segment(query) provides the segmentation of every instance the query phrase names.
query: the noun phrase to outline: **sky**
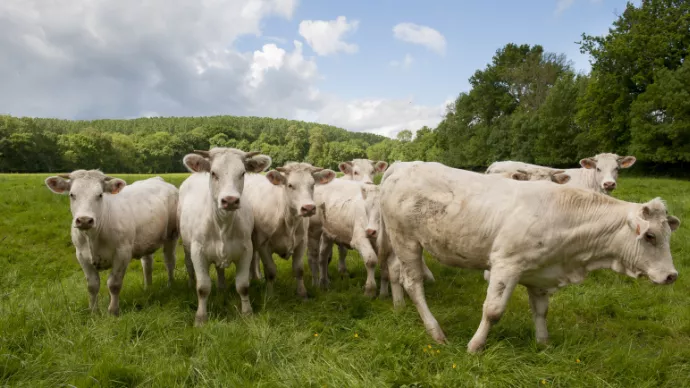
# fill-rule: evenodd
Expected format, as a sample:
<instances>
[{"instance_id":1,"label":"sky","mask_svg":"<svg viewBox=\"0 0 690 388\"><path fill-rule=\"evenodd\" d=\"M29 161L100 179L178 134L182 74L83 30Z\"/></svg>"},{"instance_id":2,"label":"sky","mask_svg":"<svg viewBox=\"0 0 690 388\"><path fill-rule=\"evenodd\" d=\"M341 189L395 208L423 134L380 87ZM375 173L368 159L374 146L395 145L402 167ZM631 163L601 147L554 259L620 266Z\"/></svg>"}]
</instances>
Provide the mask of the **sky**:
<instances>
[{"instance_id":1,"label":"sky","mask_svg":"<svg viewBox=\"0 0 690 388\"><path fill-rule=\"evenodd\" d=\"M401 130L436 126L443 118L446 105L470 88L468 80L476 70L486 67L497 50L508 43L542 44L546 51L566 54L578 72L590 70L589 57L579 53L580 34L603 35L626 6L626 0L538 0L528 1L494 0L471 1L451 0L1 0L0 11L0 114L71 119L127 118L161 116L251 115L311 121L393 137Z\"/></svg>"}]
</instances>

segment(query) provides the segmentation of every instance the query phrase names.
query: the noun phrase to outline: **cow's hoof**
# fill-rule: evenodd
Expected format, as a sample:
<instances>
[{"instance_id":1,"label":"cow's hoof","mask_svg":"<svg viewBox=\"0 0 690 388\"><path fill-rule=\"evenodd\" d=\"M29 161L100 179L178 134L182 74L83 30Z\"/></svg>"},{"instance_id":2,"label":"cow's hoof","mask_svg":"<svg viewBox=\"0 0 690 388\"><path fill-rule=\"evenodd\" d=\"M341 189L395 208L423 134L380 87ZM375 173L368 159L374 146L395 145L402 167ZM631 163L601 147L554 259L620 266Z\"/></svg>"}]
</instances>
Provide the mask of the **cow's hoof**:
<instances>
[{"instance_id":1,"label":"cow's hoof","mask_svg":"<svg viewBox=\"0 0 690 388\"><path fill-rule=\"evenodd\" d=\"M197 315L195 318L194 326L197 327L202 327L207 322L208 318L207 316L201 316Z\"/></svg>"},{"instance_id":2,"label":"cow's hoof","mask_svg":"<svg viewBox=\"0 0 690 388\"><path fill-rule=\"evenodd\" d=\"M485 341L479 341L471 340L468 344L467 349L468 353L473 354L477 354L482 351L485 345Z\"/></svg>"}]
</instances>

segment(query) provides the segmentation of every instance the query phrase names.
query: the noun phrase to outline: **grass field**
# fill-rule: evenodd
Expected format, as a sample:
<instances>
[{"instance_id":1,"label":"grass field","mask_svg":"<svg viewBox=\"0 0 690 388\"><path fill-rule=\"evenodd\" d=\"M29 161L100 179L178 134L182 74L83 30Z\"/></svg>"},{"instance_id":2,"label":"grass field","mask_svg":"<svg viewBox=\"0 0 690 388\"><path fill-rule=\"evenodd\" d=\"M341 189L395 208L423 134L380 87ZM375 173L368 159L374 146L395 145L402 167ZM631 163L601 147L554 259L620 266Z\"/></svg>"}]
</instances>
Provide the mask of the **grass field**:
<instances>
[{"instance_id":1,"label":"grass field","mask_svg":"<svg viewBox=\"0 0 690 388\"><path fill-rule=\"evenodd\" d=\"M86 284L69 238L70 211L67 197L52 194L42 182L47 175L0 175L0 385L34 387L85 386L150 386L381 387L462 386L492 387L513 386L540 387L677 387L690 385L690 225L690 182L670 179L621 178L614 196L639 203L660 195L682 223L670 242L680 279L672 286L657 286L608 271L592 273L583 284L566 288L551 298L548 320L551 342L548 347L537 347L525 289L518 287L501 322L490 331L486 350L478 356L467 355L466 345L479 324L486 286L481 272L446 268L427 257L427 262L438 280L425 288L429 304L451 344L439 347L432 342L409 298L405 310L394 312L390 299L373 301L363 296L365 271L358 254L351 250L348 262L351 278L339 279L335 263L331 264L332 289L326 293L311 287L311 277L305 264L310 300L300 302L294 294L295 286L289 262L276 257L279 269L274 298L266 299L263 283L252 283L250 294L255 315L245 319L238 314L239 298L232 285L223 295L213 289L209 305L209 323L201 329L192 327L197 302L195 292L188 288L181 246L179 250L174 287L167 289L161 251L155 255L153 287L144 291L140 262L133 261L123 283L120 318L107 316L108 291L105 282L107 272L101 273L100 314L89 314ZM178 186L188 174L163 176ZM146 176L115 175L131 183ZM234 267L230 267L227 279L234 280Z\"/></svg>"}]
</instances>

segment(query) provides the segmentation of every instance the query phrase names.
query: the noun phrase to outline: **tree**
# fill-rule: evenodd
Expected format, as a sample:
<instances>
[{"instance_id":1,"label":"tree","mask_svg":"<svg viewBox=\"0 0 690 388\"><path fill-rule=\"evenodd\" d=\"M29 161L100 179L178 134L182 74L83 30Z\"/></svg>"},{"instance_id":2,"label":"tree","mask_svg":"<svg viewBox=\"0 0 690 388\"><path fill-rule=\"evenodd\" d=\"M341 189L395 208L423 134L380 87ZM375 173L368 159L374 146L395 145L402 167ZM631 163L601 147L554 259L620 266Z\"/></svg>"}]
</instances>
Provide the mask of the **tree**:
<instances>
[{"instance_id":1,"label":"tree","mask_svg":"<svg viewBox=\"0 0 690 388\"><path fill-rule=\"evenodd\" d=\"M643 0L639 8L630 3L605 36L591 36L583 33L580 52L589 54L592 58L592 80L589 84L577 116L578 122L600 148L616 152L626 152L630 141L630 108L637 97L643 93L654 80L655 73L663 68L674 70L680 67L683 61L687 57L690 44L690 2L683 0Z\"/></svg>"},{"instance_id":2,"label":"tree","mask_svg":"<svg viewBox=\"0 0 690 388\"><path fill-rule=\"evenodd\" d=\"M640 158L655 162L667 163L684 162L690 161L690 62L684 61L683 66L676 70L660 69L656 74L654 83L650 84L631 106L631 142L630 151Z\"/></svg>"}]
</instances>

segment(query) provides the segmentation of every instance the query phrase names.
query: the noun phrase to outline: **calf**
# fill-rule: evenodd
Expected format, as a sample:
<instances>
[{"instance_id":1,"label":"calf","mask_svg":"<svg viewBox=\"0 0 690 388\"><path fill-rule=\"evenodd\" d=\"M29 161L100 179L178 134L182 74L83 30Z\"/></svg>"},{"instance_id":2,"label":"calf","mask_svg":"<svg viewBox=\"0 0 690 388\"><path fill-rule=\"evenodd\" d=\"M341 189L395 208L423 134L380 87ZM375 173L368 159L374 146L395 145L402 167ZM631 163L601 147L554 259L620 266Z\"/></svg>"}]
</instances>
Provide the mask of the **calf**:
<instances>
[{"instance_id":1,"label":"calf","mask_svg":"<svg viewBox=\"0 0 690 388\"><path fill-rule=\"evenodd\" d=\"M128 185L124 180L110 177L97 170L76 170L69 174L48 177L44 182L50 190L58 194L69 194L72 217L71 230L72 242L76 249L77 259L86 277L90 300L89 305L92 312L97 312L97 297L100 286L99 271L112 269L107 281L110 296L109 313L119 316L119 296L126 270L132 258L141 259L145 287L151 286L152 279L153 253L162 246L168 274L168 287L173 283L175 262L175 248L178 236L176 210L178 199L178 189L157 176Z\"/></svg>"},{"instance_id":2,"label":"calf","mask_svg":"<svg viewBox=\"0 0 690 388\"><path fill-rule=\"evenodd\" d=\"M258 268L258 257L263 262L268 292L272 294L273 284L277 270L271 254L276 253L284 259L292 258L293 273L297 282L297 295L306 298L307 294L303 279L303 260L307 243L307 229L309 217L316 213L314 198L314 191L334 180L336 173L331 170L315 167L307 163L289 163L267 173L265 177L257 175L245 177L245 191L249 197L256 198L253 212L255 221L256 241L253 268Z\"/></svg>"},{"instance_id":3,"label":"calf","mask_svg":"<svg viewBox=\"0 0 690 388\"><path fill-rule=\"evenodd\" d=\"M211 280L209 274L210 264L214 264L217 270L219 288L224 288L224 269L234 262L236 269L235 285L241 300L241 310L243 314L252 314L252 308L248 296L249 282L249 272L254 246L253 236L254 222L251 199L243 192L246 172L257 173L266 170L271 164L271 158L258 152L246 152L232 148L213 147L210 151L196 151L184 157L183 163L192 174L180 185L180 197L178 211L180 229L185 255L185 262L191 285L196 283L198 306L195 319L195 326L203 325L208 319L207 300L211 290Z\"/></svg>"},{"instance_id":4,"label":"calf","mask_svg":"<svg viewBox=\"0 0 690 388\"><path fill-rule=\"evenodd\" d=\"M582 188L606 194L610 194L617 186L618 171L622 168L629 168L635 163L636 159L634 156L621 156L611 153L602 153L592 157L580 160L581 168L571 168L564 171L571 179L566 184L570 186ZM492 163L486 171L487 174L505 173L516 172L519 170L544 174L545 173L558 171L563 172L562 170L558 170L548 167L513 161L502 161Z\"/></svg>"},{"instance_id":5,"label":"calf","mask_svg":"<svg viewBox=\"0 0 690 388\"><path fill-rule=\"evenodd\" d=\"M468 346L468 352L477 352L484 346L490 327L499 320L516 285L521 284L527 288L538 342L547 342L548 334L545 320L549 295L568 284L581 282L590 271L607 268L634 277L645 276L657 284L672 284L679 276L674 266L670 249L671 232L679 227L680 219L667 215L666 205L658 198L642 204L627 202L594 192L545 182L523 182L451 168L438 163L395 163L388 169L381 182L381 217L391 246L403 269L397 280L391 270L391 283L398 283L401 277L405 289L417 308L427 330L438 343L445 343L445 336L426 304L422 276L422 249L426 249L443 264L472 269L491 269L481 323Z\"/></svg>"}]
</instances>

